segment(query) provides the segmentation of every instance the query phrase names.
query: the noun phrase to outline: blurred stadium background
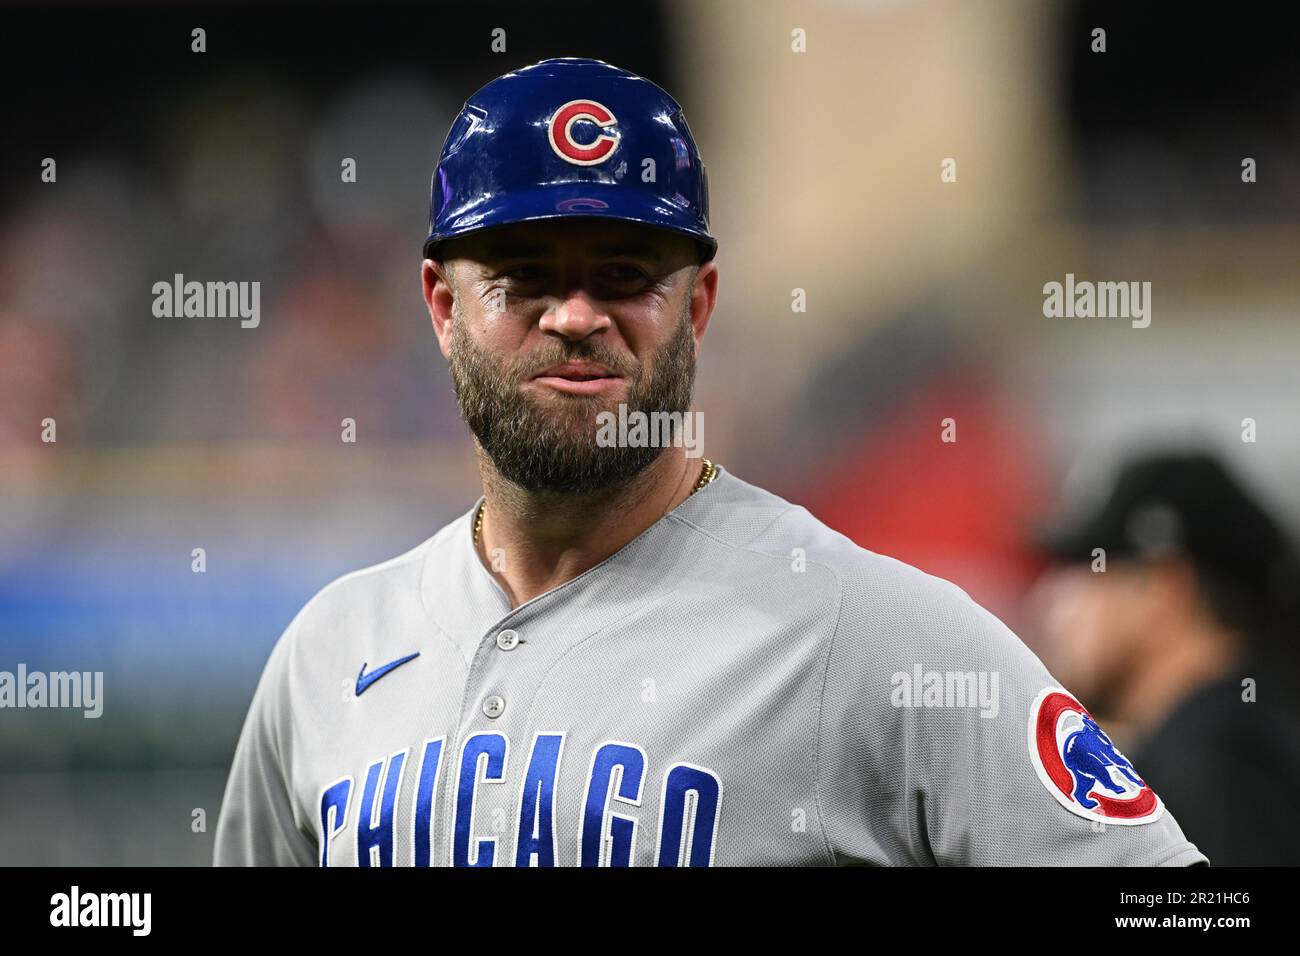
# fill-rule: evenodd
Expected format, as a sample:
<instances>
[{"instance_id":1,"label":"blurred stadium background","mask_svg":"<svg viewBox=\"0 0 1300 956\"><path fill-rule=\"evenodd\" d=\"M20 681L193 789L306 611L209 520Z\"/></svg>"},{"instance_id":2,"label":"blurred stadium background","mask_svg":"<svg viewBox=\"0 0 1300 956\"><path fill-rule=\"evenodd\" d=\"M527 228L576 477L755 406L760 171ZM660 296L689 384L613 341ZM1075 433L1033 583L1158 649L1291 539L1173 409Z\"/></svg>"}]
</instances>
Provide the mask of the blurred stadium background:
<instances>
[{"instance_id":1,"label":"blurred stadium background","mask_svg":"<svg viewBox=\"0 0 1300 956\"><path fill-rule=\"evenodd\" d=\"M1194 437L1219 449L1294 528L1300 521L1296 354L1300 354L1300 68L1288 33L1265 15L1117 4L885 0L678 2L635 4L434 4L342 6L7 5L0 12L3 175L0 179L0 669L104 670L106 712L0 711L0 863L207 864L226 770L252 689L271 644L304 601L335 576L405 551L470 506L478 492L469 444L418 290L430 173L448 123L467 94L503 71L552 55L595 55L653 78L681 100L709 168L721 274L721 302L704 348L696 406L705 411L707 452L737 474L805 505L862 544L954 580L1015 627L1039 562L1023 531L1052 507L1064 478L1100 472L1133 448ZM1041 286L1065 276L1153 283L1153 323L1140 331L1122 320L1044 319ZM262 321L154 318L151 286L174 276L262 282ZM958 444L937 442L942 418L958 420ZM340 183L341 158L357 159L358 182ZM1088 51L1095 26L1108 30L1108 53ZM207 53L188 51L194 26L207 29ZM1258 161L1259 182L1242 184L1241 159ZM957 183L939 182L943 158L957 159ZM340 442L341 419L357 420L358 442ZM40 182L43 158L57 159L57 184ZM507 53L490 52L492 28L507 30ZM1244 417L1258 421L1258 442L1240 442ZM807 53L789 51L794 27L807 30ZM58 443L41 443L44 418L57 419ZM206 549L207 573L191 573L191 550ZM791 313L792 289L807 290L807 312ZM207 832L191 832L192 809L206 809Z\"/></svg>"}]
</instances>

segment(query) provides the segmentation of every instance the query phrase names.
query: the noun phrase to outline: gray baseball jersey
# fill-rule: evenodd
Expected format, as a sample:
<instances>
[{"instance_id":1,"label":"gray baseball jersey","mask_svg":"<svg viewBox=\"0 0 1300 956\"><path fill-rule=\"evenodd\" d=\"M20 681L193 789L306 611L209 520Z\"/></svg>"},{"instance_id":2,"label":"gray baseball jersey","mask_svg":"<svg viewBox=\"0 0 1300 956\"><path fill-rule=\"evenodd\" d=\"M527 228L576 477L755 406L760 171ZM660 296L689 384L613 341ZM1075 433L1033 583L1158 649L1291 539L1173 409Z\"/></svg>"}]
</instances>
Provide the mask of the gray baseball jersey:
<instances>
[{"instance_id":1,"label":"gray baseball jersey","mask_svg":"<svg viewBox=\"0 0 1300 956\"><path fill-rule=\"evenodd\" d=\"M216 832L216 864L552 866L1061 864L1183 865L1206 861L1122 754L1018 638L955 585L857 546L811 514L725 471L599 566L514 609L471 543L473 509L403 556L341 578L318 593L295 618L271 652L240 737Z\"/></svg>"}]
</instances>

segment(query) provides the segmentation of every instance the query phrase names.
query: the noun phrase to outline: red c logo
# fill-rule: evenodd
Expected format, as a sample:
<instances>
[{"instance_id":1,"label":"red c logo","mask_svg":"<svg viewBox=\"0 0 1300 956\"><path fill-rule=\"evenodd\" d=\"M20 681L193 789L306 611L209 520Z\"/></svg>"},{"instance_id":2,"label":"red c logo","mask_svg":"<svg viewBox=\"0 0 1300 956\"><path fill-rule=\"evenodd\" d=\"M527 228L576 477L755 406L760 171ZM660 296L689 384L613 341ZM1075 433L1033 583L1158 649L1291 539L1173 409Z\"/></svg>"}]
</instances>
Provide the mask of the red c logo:
<instances>
[{"instance_id":1,"label":"red c logo","mask_svg":"<svg viewBox=\"0 0 1300 956\"><path fill-rule=\"evenodd\" d=\"M580 120L586 120L604 129L616 124L616 119L610 110L595 101L580 99L563 104L553 115L548 125L548 137L552 150L564 160L573 164L585 166L598 164L606 160L613 151L617 143L617 135L601 133L592 144L586 145L579 144L572 138L572 125Z\"/></svg>"}]
</instances>

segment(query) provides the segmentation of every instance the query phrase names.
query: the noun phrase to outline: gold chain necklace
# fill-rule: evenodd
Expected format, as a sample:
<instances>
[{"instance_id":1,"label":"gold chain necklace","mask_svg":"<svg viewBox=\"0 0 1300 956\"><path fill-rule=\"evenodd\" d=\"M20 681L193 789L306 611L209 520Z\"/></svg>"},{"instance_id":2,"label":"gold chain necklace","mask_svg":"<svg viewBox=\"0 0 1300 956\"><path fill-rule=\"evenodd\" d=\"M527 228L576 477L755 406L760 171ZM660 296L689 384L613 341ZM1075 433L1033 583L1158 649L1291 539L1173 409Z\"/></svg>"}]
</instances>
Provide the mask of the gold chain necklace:
<instances>
[{"instance_id":1,"label":"gold chain necklace","mask_svg":"<svg viewBox=\"0 0 1300 956\"><path fill-rule=\"evenodd\" d=\"M699 478L691 490L690 495L694 494L713 481L718 473L718 468L706 457L703 461L703 467ZM483 506L486 502L481 502L476 510L473 531L473 544L477 548L481 532L483 517Z\"/></svg>"}]
</instances>

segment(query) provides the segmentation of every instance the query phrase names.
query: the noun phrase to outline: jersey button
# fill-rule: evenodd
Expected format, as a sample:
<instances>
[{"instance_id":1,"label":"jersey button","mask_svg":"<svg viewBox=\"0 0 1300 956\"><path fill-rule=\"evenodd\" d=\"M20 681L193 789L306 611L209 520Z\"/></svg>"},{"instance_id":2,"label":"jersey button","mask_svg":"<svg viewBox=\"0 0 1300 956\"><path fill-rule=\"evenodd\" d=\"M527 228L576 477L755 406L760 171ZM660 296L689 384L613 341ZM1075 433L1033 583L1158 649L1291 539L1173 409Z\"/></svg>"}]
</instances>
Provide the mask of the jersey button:
<instances>
[{"instance_id":1,"label":"jersey button","mask_svg":"<svg viewBox=\"0 0 1300 956\"><path fill-rule=\"evenodd\" d=\"M483 706L483 712L487 717L495 719L505 710L505 701L501 696L493 695L485 699Z\"/></svg>"},{"instance_id":2,"label":"jersey button","mask_svg":"<svg viewBox=\"0 0 1300 956\"><path fill-rule=\"evenodd\" d=\"M496 637L496 643L499 649L503 651L509 651L515 648L518 644L520 640L518 634L513 630L506 629L498 633Z\"/></svg>"}]
</instances>

